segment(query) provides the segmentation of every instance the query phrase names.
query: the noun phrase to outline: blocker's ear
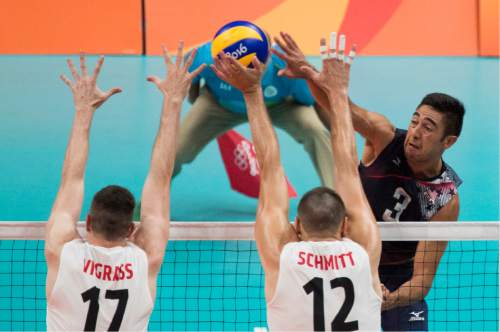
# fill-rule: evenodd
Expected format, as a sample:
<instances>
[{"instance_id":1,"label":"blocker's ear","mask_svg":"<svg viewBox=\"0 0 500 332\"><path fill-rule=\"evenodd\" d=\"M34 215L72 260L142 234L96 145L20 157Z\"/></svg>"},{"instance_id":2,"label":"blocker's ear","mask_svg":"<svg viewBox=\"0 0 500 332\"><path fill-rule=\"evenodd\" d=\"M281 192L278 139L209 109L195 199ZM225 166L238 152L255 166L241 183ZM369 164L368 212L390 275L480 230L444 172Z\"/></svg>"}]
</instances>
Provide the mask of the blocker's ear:
<instances>
[{"instance_id":1,"label":"blocker's ear","mask_svg":"<svg viewBox=\"0 0 500 332\"><path fill-rule=\"evenodd\" d=\"M129 226L128 232L127 233L126 238L130 238L134 232L135 230L135 224L133 223L132 222Z\"/></svg>"},{"instance_id":2,"label":"blocker's ear","mask_svg":"<svg viewBox=\"0 0 500 332\"><path fill-rule=\"evenodd\" d=\"M89 232L91 231L92 227L91 225L92 221L92 216L91 218L90 214L87 214L86 219L86 231Z\"/></svg>"},{"instance_id":3,"label":"blocker's ear","mask_svg":"<svg viewBox=\"0 0 500 332\"><path fill-rule=\"evenodd\" d=\"M302 240L302 226L299 218L297 216L294 223L294 225L295 231L299 240Z\"/></svg>"},{"instance_id":4,"label":"blocker's ear","mask_svg":"<svg viewBox=\"0 0 500 332\"><path fill-rule=\"evenodd\" d=\"M348 234L348 219L346 215L341 223L340 228L341 232L341 236L344 237Z\"/></svg>"}]
</instances>

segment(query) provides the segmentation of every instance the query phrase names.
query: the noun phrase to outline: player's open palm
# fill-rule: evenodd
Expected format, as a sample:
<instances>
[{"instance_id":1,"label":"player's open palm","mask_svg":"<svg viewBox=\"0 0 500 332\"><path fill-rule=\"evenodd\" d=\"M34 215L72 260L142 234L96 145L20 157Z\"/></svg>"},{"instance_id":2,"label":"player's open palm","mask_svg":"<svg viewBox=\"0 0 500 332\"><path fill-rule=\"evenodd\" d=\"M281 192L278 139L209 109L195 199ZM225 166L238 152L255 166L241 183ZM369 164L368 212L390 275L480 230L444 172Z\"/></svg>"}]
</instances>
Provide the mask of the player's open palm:
<instances>
[{"instance_id":1,"label":"player's open palm","mask_svg":"<svg viewBox=\"0 0 500 332\"><path fill-rule=\"evenodd\" d=\"M191 53L187 60L184 60L183 55L183 49L184 45L182 41L180 41L178 47L175 63L172 60L165 46L162 45L164 59L167 69L166 76L163 80L156 76L151 76L146 79L155 84L163 94L173 99L183 100L187 94L192 81L205 67L205 63L201 65L192 72L188 72L192 64L197 51L196 49Z\"/></svg>"},{"instance_id":2,"label":"player's open palm","mask_svg":"<svg viewBox=\"0 0 500 332\"><path fill-rule=\"evenodd\" d=\"M265 70L265 67L255 56L252 61L253 68L244 67L235 59L221 52L218 57L214 61L215 65L210 66L218 77L239 90L244 93L256 91L260 89L262 76Z\"/></svg>"},{"instance_id":3,"label":"player's open palm","mask_svg":"<svg viewBox=\"0 0 500 332\"><path fill-rule=\"evenodd\" d=\"M321 72L319 73L308 67L301 67L306 72L307 78L312 80L319 87L328 94L347 94L350 76L351 64L355 54L355 45L347 58L344 56L345 46L345 37L341 34L340 43L338 50L338 54L334 51L337 49L336 45L331 45L329 54L325 54L326 50L326 40L322 37L320 44L320 49L323 60L323 67Z\"/></svg>"},{"instance_id":4,"label":"player's open palm","mask_svg":"<svg viewBox=\"0 0 500 332\"><path fill-rule=\"evenodd\" d=\"M67 60L69 68L73 76L74 82L71 81L64 75L59 76L71 90L73 94L75 107L77 110L88 109L95 110L105 102L111 96L122 91L120 88L113 88L105 92L104 92L98 88L96 81L105 58L102 55L99 59L91 77L88 74L84 54L80 54L80 65L81 73L79 74L71 59Z\"/></svg>"},{"instance_id":5,"label":"player's open palm","mask_svg":"<svg viewBox=\"0 0 500 332\"><path fill-rule=\"evenodd\" d=\"M289 78L306 78L306 74L302 68L303 67L308 67L314 70L314 68L306 59L302 51L299 47L295 41L289 34L284 32L280 32L281 39L275 37L274 39L281 49L282 49L283 53L273 49L272 52L282 59L286 63L286 67L278 72L278 76L285 76Z\"/></svg>"}]
</instances>

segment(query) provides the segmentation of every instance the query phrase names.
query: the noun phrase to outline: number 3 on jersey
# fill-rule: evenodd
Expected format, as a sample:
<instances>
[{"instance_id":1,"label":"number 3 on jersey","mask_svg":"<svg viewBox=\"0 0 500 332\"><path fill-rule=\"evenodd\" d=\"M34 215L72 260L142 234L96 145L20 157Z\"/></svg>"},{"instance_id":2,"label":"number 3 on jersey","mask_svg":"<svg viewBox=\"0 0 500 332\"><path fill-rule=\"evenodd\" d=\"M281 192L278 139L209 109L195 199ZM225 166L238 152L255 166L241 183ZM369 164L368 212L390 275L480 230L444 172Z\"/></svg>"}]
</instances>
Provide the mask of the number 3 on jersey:
<instances>
[{"instance_id":1,"label":"number 3 on jersey","mask_svg":"<svg viewBox=\"0 0 500 332\"><path fill-rule=\"evenodd\" d=\"M392 198L396 198L396 203L393 209L394 210L386 209L382 215L384 221L399 221L399 219L404 210L407 208L412 199L408 193L401 187L397 187ZM395 216L393 217L394 212Z\"/></svg>"},{"instance_id":2,"label":"number 3 on jersey","mask_svg":"<svg viewBox=\"0 0 500 332\"><path fill-rule=\"evenodd\" d=\"M348 322L345 321L351 310L354 303L354 286L351 280L345 277L339 277L341 278L336 278L330 281L330 285L331 289L342 287L345 293L345 299L339 311L331 323L331 327L332 331L354 331L359 329L357 320ZM316 277L312 279L302 287L307 294L313 293L313 316L314 331L325 331L324 297L323 284L323 278Z\"/></svg>"}]
</instances>

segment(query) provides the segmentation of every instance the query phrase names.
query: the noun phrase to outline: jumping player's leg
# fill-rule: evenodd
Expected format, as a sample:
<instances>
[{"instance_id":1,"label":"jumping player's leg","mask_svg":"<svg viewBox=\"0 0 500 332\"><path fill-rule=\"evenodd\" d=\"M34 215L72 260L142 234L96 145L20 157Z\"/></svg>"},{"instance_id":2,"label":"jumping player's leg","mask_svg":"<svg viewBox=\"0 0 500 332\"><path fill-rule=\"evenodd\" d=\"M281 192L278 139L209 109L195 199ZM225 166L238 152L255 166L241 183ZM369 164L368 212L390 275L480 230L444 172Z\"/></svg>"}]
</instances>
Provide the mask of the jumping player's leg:
<instances>
[{"instance_id":1,"label":"jumping player's leg","mask_svg":"<svg viewBox=\"0 0 500 332\"><path fill-rule=\"evenodd\" d=\"M268 111L274 125L283 129L289 134L298 142L302 144L309 155L320 178L322 185L333 188L332 152L329 133L318 117L313 107L288 102L272 108Z\"/></svg>"}]
</instances>

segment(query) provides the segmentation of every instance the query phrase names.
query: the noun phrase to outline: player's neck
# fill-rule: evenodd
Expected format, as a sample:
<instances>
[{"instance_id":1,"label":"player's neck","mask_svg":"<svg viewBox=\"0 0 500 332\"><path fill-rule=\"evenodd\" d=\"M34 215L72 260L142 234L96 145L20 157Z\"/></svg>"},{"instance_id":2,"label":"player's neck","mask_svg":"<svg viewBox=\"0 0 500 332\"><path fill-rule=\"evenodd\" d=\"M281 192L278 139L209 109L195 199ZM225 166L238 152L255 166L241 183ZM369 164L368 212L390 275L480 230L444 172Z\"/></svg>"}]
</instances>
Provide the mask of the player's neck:
<instances>
[{"instance_id":1,"label":"player's neck","mask_svg":"<svg viewBox=\"0 0 500 332\"><path fill-rule=\"evenodd\" d=\"M431 178L438 176L441 172L443 166L442 159L440 158L431 162L427 161L421 163L408 160L408 164L413 173L416 178L424 179Z\"/></svg>"},{"instance_id":2,"label":"player's neck","mask_svg":"<svg viewBox=\"0 0 500 332\"><path fill-rule=\"evenodd\" d=\"M109 248L121 246L126 246L127 244L126 239L111 241L105 239L92 232L88 232L90 233L87 233L87 240L91 245L102 247Z\"/></svg>"},{"instance_id":3,"label":"player's neck","mask_svg":"<svg viewBox=\"0 0 500 332\"><path fill-rule=\"evenodd\" d=\"M342 236L339 234L335 235L329 236L319 236L313 235L307 236L303 236L301 240L304 241L322 242L331 241L338 241L342 239Z\"/></svg>"}]
</instances>

